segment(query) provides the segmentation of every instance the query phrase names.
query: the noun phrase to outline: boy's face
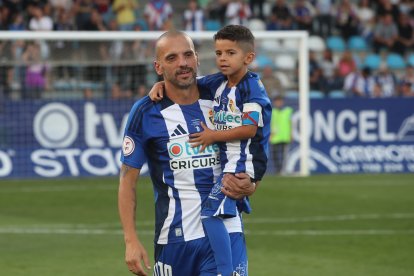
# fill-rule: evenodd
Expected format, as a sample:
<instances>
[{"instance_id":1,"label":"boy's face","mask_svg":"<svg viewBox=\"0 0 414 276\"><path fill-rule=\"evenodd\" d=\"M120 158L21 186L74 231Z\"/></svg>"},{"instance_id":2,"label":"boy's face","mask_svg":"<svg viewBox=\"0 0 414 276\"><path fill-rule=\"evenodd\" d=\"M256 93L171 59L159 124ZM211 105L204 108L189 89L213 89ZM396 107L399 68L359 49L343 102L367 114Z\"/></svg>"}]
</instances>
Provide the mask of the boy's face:
<instances>
[{"instance_id":1,"label":"boy's face","mask_svg":"<svg viewBox=\"0 0 414 276\"><path fill-rule=\"evenodd\" d=\"M216 40L215 43L216 60L216 64L218 68L224 75L233 77L241 75L242 78L246 72L247 66L253 61L254 57L254 52L248 52L241 48L240 44L234 41L228 40Z\"/></svg>"}]
</instances>

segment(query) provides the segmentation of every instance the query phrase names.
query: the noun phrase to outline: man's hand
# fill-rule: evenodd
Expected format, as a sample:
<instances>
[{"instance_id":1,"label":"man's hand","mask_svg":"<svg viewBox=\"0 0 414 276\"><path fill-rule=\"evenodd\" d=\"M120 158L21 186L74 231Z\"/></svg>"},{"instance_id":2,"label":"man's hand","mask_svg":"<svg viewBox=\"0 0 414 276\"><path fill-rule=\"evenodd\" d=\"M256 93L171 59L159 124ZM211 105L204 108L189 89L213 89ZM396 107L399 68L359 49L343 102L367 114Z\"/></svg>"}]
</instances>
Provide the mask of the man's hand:
<instances>
[{"instance_id":1,"label":"man's hand","mask_svg":"<svg viewBox=\"0 0 414 276\"><path fill-rule=\"evenodd\" d=\"M201 132L191 134L190 137L189 141L191 145L191 147L197 147L201 145L199 152L203 152L207 146L213 144L215 141L215 131L210 129L202 122L200 124L204 130Z\"/></svg>"},{"instance_id":2,"label":"man's hand","mask_svg":"<svg viewBox=\"0 0 414 276\"><path fill-rule=\"evenodd\" d=\"M129 271L136 275L143 276L147 276L146 268L148 270L151 268L150 265L147 253L145 249L142 244L138 241L134 243L126 245L125 260L128 267ZM143 262L144 264L146 269L143 268L142 263Z\"/></svg>"},{"instance_id":3,"label":"man's hand","mask_svg":"<svg viewBox=\"0 0 414 276\"><path fill-rule=\"evenodd\" d=\"M224 194L234 199L242 199L243 197L252 195L255 191L256 187L252 183L249 175L245 173L239 173L234 175L228 173L224 175L222 180L223 186L221 190Z\"/></svg>"}]
</instances>

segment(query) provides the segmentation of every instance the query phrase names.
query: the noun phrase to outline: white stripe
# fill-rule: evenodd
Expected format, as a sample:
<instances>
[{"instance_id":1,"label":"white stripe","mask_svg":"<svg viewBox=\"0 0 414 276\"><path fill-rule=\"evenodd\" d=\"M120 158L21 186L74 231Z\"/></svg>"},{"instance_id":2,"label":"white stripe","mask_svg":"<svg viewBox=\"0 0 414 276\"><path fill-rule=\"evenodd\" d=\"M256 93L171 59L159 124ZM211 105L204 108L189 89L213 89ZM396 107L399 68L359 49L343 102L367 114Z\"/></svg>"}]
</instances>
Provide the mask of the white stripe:
<instances>
[{"instance_id":1,"label":"white stripe","mask_svg":"<svg viewBox=\"0 0 414 276\"><path fill-rule=\"evenodd\" d=\"M171 187L168 187L168 194L170 199L169 202L168 214L160 231L160 234L157 242L160 244L167 244L168 242L168 236L170 228L170 226L173 220L175 212L175 199L173 196L173 192Z\"/></svg>"},{"instance_id":2,"label":"white stripe","mask_svg":"<svg viewBox=\"0 0 414 276\"><path fill-rule=\"evenodd\" d=\"M194 174L193 170L188 169L186 170L177 170L173 171L174 177L174 187L178 190L180 202L181 203L182 233L185 241L204 236L204 235L200 217L201 209L201 199L195 184L190 180L194 180ZM178 124L180 124L188 134L189 132L184 115L179 105L174 104L161 112L164 118L170 137ZM172 217L176 211L174 208L174 213L171 214ZM165 243L169 240L165 240ZM174 228L174 233L176 233Z\"/></svg>"}]
</instances>

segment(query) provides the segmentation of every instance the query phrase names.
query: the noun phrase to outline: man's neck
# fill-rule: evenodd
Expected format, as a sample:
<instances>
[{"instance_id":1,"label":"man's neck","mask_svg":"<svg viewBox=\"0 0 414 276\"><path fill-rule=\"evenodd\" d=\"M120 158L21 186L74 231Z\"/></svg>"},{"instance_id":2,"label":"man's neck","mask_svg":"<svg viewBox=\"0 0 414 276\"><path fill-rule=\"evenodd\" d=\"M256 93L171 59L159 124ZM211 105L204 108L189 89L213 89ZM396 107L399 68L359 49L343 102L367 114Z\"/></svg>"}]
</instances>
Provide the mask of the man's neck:
<instances>
[{"instance_id":1,"label":"man's neck","mask_svg":"<svg viewBox=\"0 0 414 276\"><path fill-rule=\"evenodd\" d=\"M194 85L186 89L182 89L175 87L171 85L165 84L165 92L169 99L173 102L180 105L186 105L191 104L195 102L199 99L199 93L198 89L196 85Z\"/></svg>"}]
</instances>

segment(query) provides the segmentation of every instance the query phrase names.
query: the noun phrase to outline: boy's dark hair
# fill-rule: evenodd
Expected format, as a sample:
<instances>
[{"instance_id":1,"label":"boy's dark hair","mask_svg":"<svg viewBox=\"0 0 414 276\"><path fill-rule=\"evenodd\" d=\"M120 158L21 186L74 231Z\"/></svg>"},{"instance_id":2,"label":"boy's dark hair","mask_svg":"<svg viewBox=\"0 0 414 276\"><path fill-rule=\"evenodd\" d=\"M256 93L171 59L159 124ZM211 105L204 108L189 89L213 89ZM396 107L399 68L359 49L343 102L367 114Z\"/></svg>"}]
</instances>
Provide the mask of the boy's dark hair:
<instances>
[{"instance_id":1,"label":"boy's dark hair","mask_svg":"<svg viewBox=\"0 0 414 276\"><path fill-rule=\"evenodd\" d=\"M234 41L240 44L244 51L249 52L253 52L254 50L254 39L255 39L251 31L247 28L243 26L239 25L227 25L218 31L213 37L214 41L219 40L227 40Z\"/></svg>"}]
</instances>

